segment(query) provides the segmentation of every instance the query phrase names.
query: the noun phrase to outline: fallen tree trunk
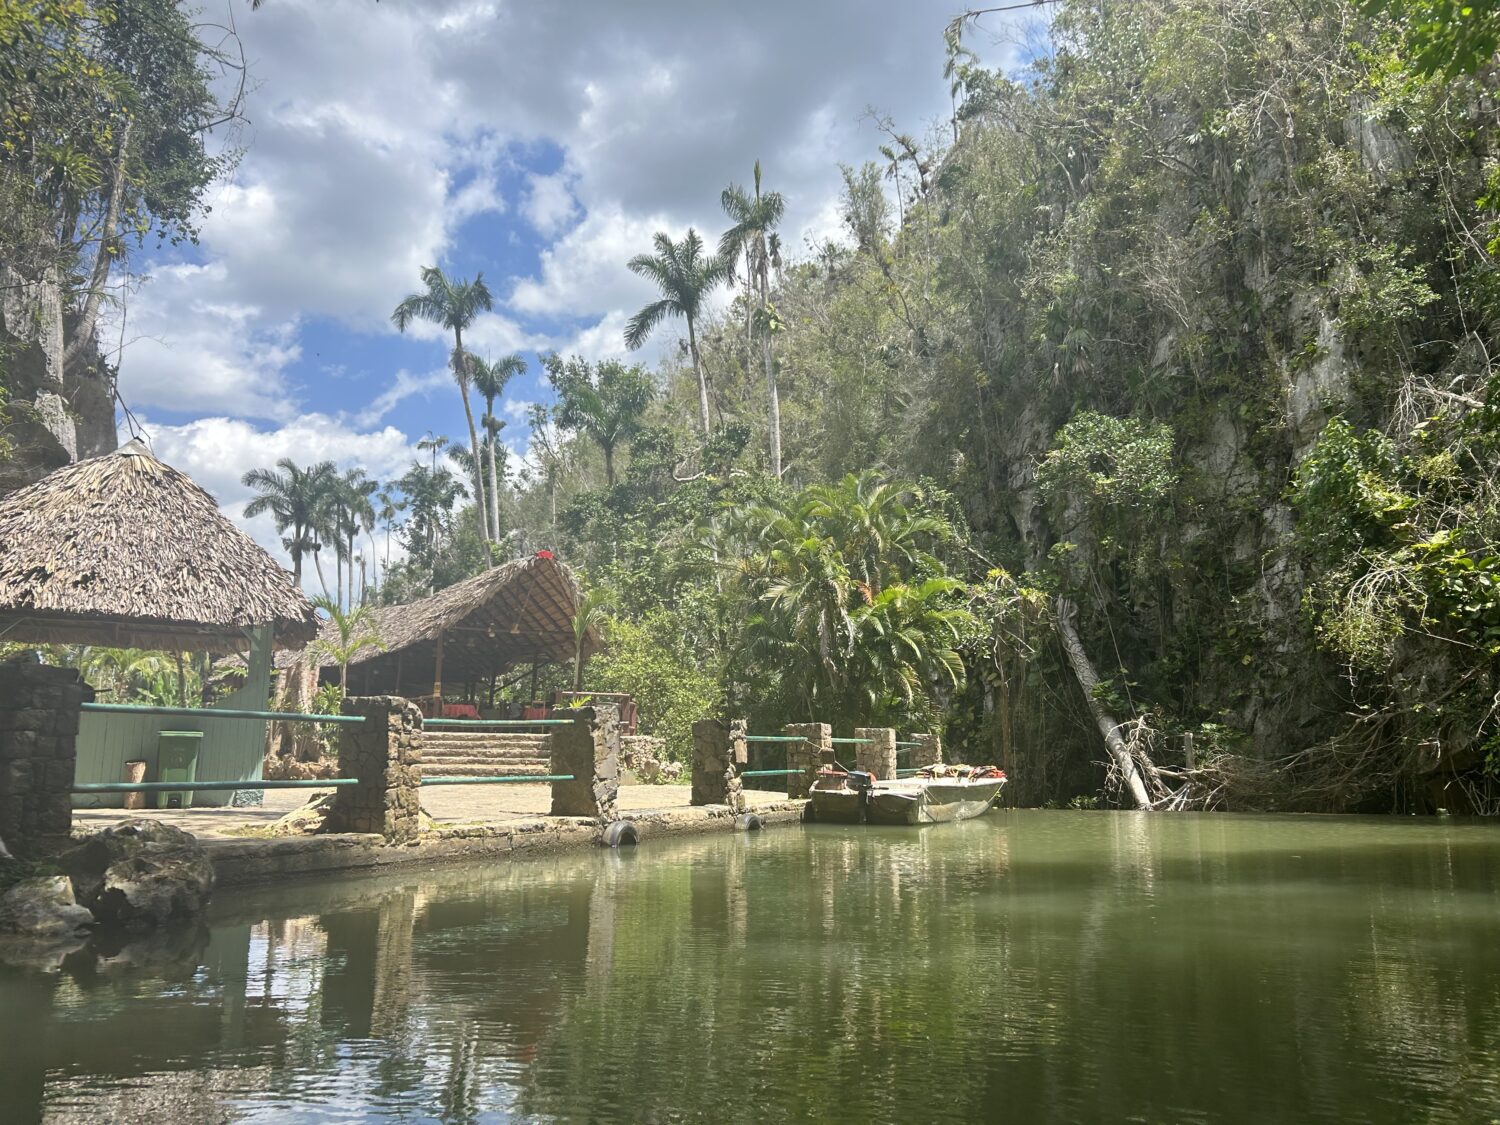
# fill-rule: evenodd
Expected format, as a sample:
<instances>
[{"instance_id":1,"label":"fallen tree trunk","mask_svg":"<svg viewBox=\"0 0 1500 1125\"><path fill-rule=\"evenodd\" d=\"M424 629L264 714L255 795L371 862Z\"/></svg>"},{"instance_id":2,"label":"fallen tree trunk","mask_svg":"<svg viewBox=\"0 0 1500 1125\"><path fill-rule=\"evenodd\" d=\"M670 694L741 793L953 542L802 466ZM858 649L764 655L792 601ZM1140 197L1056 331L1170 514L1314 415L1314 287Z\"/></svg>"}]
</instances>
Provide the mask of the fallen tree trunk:
<instances>
[{"instance_id":1,"label":"fallen tree trunk","mask_svg":"<svg viewBox=\"0 0 1500 1125\"><path fill-rule=\"evenodd\" d=\"M1077 606L1070 600L1060 596L1056 603L1056 611L1058 632L1071 667L1083 691L1094 719L1103 736L1108 750L1138 808L1149 811L1154 804L1132 754L1120 732L1122 726L1106 709L1098 697L1097 689L1100 679L1083 647L1076 629Z\"/></svg>"}]
</instances>

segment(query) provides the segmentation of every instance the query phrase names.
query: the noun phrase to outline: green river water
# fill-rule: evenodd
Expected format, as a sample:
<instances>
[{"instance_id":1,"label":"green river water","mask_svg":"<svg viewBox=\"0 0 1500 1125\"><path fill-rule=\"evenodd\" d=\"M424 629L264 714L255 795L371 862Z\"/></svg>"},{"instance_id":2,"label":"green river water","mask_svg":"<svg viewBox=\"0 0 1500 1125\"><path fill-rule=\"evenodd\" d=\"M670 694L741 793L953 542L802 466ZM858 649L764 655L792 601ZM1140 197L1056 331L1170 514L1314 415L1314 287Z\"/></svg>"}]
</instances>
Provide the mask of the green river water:
<instances>
[{"instance_id":1,"label":"green river water","mask_svg":"<svg viewBox=\"0 0 1500 1125\"><path fill-rule=\"evenodd\" d=\"M0 969L0 1122L57 1121L825 1121L1468 1122L1500 1120L1500 829L1450 820L1015 811L929 829L785 828L381 879L337 880L221 895L204 929L102 958L76 956L57 973Z\"/></svg>"}]
</instances>

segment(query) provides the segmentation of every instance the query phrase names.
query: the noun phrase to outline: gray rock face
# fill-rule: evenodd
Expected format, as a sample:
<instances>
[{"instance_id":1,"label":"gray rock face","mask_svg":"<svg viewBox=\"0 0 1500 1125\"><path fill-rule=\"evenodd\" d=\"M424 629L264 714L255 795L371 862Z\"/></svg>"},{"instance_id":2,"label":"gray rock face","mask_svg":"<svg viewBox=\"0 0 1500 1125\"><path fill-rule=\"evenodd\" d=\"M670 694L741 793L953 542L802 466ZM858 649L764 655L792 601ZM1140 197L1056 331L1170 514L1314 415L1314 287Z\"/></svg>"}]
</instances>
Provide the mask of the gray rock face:
<instances>
[{"instance_id":1,"label":"gray rock face","mask_svg":"<svg viewBox=\"0 0 1500 1125\"><path fill-rule=\"evenodd\" d=\"M77 905L72 884L66 875L32 877L19 881L0 897L0 934L47 940L72 937L83 928L94 924L94 916L87 908Z\"/></svg>"},{"instance_id":2,"label":"gray rock face","mask_svg":"<svg viewBox=\"0 0 1500 1125\"><path fill-rule=\"evenodd\" d=\"M198 840L182 830L152 820L130 820L87 838L56 861L70 876L79 901L102 923L132 930L145 930L192 918L201 912L212 890L214 877L213 865Z\"/></svg>"}]
</instances>

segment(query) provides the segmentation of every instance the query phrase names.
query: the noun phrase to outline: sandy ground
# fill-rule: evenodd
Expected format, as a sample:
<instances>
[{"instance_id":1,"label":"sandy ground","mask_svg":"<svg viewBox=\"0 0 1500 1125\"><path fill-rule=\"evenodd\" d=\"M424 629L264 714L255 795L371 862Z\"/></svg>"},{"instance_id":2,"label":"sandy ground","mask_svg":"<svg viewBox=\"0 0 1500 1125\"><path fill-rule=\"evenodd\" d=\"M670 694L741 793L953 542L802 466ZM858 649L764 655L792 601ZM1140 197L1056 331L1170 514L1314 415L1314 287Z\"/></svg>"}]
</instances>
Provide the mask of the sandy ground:
<instances>
[{"instance_id":1,"label":"sandy ground","mask_svg":"<svg viewBox=\"0 0 1500 1125\"><path fill-rule=\"evenodd\" d=\"M74 829L94 831L132 816L147 816L182 828L204 838L231 836L248 827L264 827L325 790L266 790L264 806L252 808L209 807L177 810L74 809ZM547 814L550 807L550 785L545 783L430 787L422 793L423 809L437 821L448 823L493 823ZM692 790L686 785L622 785L617 803L622 813L688 807ZM785 792L745 790L747 801L753 807L786 800Z\"/></svg>"}]
</instances>

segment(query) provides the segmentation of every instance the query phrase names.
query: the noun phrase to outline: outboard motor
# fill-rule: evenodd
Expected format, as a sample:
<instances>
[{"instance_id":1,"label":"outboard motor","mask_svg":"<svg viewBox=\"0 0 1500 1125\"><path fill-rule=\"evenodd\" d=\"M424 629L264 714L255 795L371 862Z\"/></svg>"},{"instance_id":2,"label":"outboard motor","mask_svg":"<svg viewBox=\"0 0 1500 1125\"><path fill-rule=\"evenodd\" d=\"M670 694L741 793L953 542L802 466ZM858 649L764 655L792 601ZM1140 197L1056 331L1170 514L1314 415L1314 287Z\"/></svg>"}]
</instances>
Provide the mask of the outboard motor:
<instances>
[{"instance_id":1,"label":"outboard motor","mask_svg":"<svg viewBox=\"0 0 1500 1125\"><path fill-rule=\"evenodd\" d=\"M873 776L868 771L850 770L844 782L849 788L855 790L859 796L859 818L862 823L865 819L869 798L874 782Z\"/></svg>"}]
</instances>

